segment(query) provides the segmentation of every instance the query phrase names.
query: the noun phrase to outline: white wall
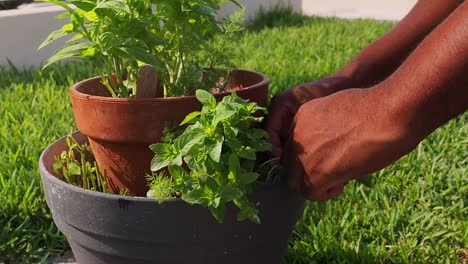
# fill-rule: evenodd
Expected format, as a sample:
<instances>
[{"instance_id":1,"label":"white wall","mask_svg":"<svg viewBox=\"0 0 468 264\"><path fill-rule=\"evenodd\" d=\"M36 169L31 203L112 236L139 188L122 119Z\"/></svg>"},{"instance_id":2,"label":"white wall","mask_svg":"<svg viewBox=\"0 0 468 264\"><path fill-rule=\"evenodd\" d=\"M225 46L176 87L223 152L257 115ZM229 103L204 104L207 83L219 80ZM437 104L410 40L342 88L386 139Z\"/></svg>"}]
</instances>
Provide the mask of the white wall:
<instances>
[{"instance_id":1,"label":"white wall","mask_svg":"<svg viewBox=\"0 0 468 264\"><path fill-rule=\"evenodd\" d=\"M246 18L252 18L256 14L261 7L267 10L278 5L283 6L289 6L293 8L296 12L301 12L302 6L303 1L315 1L313 0L237 0L241 3L246 7ZM234 11L238 10L238 7L231 3L227 3L221 11L221 15L229 14Z\"/></svg>"},{"instance_id":2,"label":"white wall","mask_svg":"<svg viewBox=\"0 0 468 264\"><path fill-rule=\"evenodd\" d=\"M37 51L37 48L50 32L60 27L65 21L56 20L55 16L63 12L58 7L41 4L34 4L18 10L0 11L0 66L7 66L6 58L9 58L18 68L31 67L37 67L52 54L52 51L64 43L59 41L48 46L42 50ZM291 6L296 11L309 15L332 16L336 16L344 18L353 18L362 17L393 20L399 20L410 10L417 0L238 0L246 6L247 17L252 18L261 6L268 9L279 4ZM227 4L221 12L221 16L227 14L238 8L231 4Z\"/></svg>"},{"instance_id":3,"label":"white wall","mask_svg":"<svg viewBox=\"0 0 468 264\"><path fill-rule=\"evenodd\" d=\"M63 44L64 40L52 44L38 51L37 48L48 35L50 32L59 28L64 24L64 21L55 20L55 16L63 13L62 9L54 6L42 6L44 7L22 9L18 10L0 11L0 65L7 66L7 57L19 68L34 66L39 66L41 62L48 58L56 48Z\"/></svg>"},{"instance_id":4,"label":"white wall","mask_svg":"<svg viewBox=\"0 0 468 264\"><path fill-rule=\"evenodd\" d=\"M303 13L308 15L329 16L333 16L343 18L370 18L384 20L401 20L410 10L416 4L417 0L302 0L302 8Z\"/></svg>"}]
</instances>

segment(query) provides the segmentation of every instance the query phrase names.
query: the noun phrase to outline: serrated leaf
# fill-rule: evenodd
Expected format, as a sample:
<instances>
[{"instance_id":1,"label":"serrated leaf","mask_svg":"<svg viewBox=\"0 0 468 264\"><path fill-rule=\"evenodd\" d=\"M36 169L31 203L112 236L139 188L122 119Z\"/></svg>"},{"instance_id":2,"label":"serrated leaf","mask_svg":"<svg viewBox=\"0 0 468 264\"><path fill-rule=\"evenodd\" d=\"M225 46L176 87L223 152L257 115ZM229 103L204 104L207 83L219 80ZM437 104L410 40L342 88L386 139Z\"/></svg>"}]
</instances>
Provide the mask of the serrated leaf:
<instances>
[{"instance_id":1,"label":"serrated leaf","mask_svg":"<svg viewBox=\"0 0 468 264\"><path fill-rule=\"evenodd\" d=\"M181 153L183 155L184 155L190 151L192 147L203 140L204 136L203 130L199 129L198 129L193 130L188 132L185 132L175 140L174 145L175 149Z\"/></svg>"},{"instance_id":2,"label":"serrated leaf","mask_svg":"<svg viewBox=\"0 0 468 264\"><path fill-rule=\"evenodd\" d=\"M103 51L106 51L115 47L120 44L120 41L118 37L112 32L106 32L104 33L98 37L99 43L100 46Z\"/></svg>"},{"instance_id":3,"label":"serrated leaf","mask_svg":"<svg viewBox=\"0 0 468 264\"><path fill-rule=\"evenodd\" d=\"M158 171L170 165L173 161L176 155L175 154L171 145L165 144L154 144L150 146L150 148L155 154L155 155L152 160L151 165L151 170L154 171Z\"/></svg>"},{"instance_id":4,"label":"serrated leaf","mask_svg":"<svg viewBox=\"0 0 468 264\"><path fill-rule=\"evenodd\" d=\"M181 126L186 124L193 123L197 120L195 119L200 116L201 112L197 111L196 111L194 112L193 112L187 115L183 121L182 121L180 125L181 125Z\"/></svg>"},{"instance_id":5,"label":"serrated leaf","mask_svg":"<svg viewBox=\"0 0 468 264\"><path fill-rule=\"evenodd\" d=\"M169 173L172 177L173 178L180 178L180 179L184 178L189 175L188 174L186 170L180 166L176 165L172 165L168 166Z\"/></svg>"},{"instance_id":6,"label":"serrated leaf","mask_svg":"<svg viewBox=\"0 0 468 264\"><path fill-rule=\"evenodd\" d=\"M182 199L186 202L192 204L199 204L204 206L207 207L209 203L209 200L206 196L205 198L205 193L203 189L196 189L191 191L190 191L182 196Z\"/></svg>"},{"instance_id":7,"label":"serrated leaf","mask_svg":"<svg viewBox=\"0 0 468 264\"><path fill-rule=\"evenodd\" d=\"M251 183L255 182L259 178L260 174L252 172L248 172L250 173L245 173L238 175L238 178L239 182L245 185L251 184Z\"/></svg>"},{"instance_id":8,"label":"serrated leaf","mask_svg":"<svg viewBox=\"0 0 468 264\"><path fill-rule=\"evenodd\" d=\"M217 103L215 97L210 93L204 90L197 90L196 92L196 96L197 100L205 106L209 107L210 108L215 108Z\"/></svg>"}]
</instances>

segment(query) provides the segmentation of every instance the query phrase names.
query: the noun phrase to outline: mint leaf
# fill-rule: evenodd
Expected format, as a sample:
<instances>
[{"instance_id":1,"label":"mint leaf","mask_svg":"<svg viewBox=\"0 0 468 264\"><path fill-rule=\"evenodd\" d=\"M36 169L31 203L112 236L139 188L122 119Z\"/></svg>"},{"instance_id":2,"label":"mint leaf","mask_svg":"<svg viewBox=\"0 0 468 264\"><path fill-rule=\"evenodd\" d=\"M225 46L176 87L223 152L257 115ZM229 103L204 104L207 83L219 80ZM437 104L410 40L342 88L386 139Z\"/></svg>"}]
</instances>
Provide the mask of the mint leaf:
<instances>
[{"instance_id":1,"label":"mint leaf","mask_svg":"<svg viewBox=\"0 0 468 264\"><path fill-rule=\"evenodd\" d=\"M248 172L250 173L245 173L238 175L239 182L245 185L250 184L254 182L259 178L260 174L252 172Z\"/></svg>"},{"instance_id":2,"label":"mint leaf","mask_svg":"<svg viewBox=\"0 0 468 264\"><path fill-rule=\"evenodd\" d=\"M185 133L185 132L175 140L174 145L175 149L183 155L184 155L190 151L192 147L203 140L205 135L204 136L203 130L199 129Z\"/></svg>"},{"instance_id":3,"label":"mint leaf","mask_svg":"<svg viewBox=\"0 0 468 264\"><path fill-rule=\"evenodd\" d=\"M202 205L206 207L209 205L209 200L206 196L205 198L205 193L203 189L198 189L190 191L182 196L182 199L186 202L192 204L198 204Z\"/></svg>"},{"instance_id":4,"label":"mint leaf","mask_svg":"<svg viewBox=\"0 0 468 264\"><path fill-rule=\"evenodd\" d=\"M182 156L177 154L174 150L173 146L168 144L155 144L150 146L150 148L155 154L154 158L152 159L151 166L151 170L154 171L158 171L170 165L182 165Z\"/></svg>"},{"instance_id":5,"label":"mint leaf","mask_svg":"<svg viewBox=\"0 0 468 264\"><path fill-rule=\"evenodd\" d=\"M223 186L220 191L221 201L223 203L229 202L240 198L243 194L243 192L237 188L230 186Z\"/></svg>"}]
</instances>

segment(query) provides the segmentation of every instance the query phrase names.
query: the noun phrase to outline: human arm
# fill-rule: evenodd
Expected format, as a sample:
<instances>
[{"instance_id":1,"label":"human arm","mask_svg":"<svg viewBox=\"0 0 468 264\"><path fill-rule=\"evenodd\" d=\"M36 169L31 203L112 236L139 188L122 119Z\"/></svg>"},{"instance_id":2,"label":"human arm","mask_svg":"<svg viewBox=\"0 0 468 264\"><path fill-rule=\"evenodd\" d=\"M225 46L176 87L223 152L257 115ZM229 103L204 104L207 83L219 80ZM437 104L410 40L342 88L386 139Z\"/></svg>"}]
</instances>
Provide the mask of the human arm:
<instances>
[{"instance_id":1,"label":"human arm","mask_svg":"<svg viewBox=\"0 0 468 264\"><path fill-rule=\"evenodd\" d=\"M296 189L300 189L309 200L323 201L335 197L343 191L345 182L362 177L386 167L411 151L428 135L447 121L468 109L468 2L464 2L420 44L401 66L386 80L368 89L350 89L304 104L298 111L294 120L293 131L282 163L287 167L290 186Z\"/></svg>"},{"instance_id":2,"label":"human arm","mask_svg":"<svg viewBox=\"0 0 468 264\"><path fill-rule=\"evenodd\" d=\"M294 116L301 105L313 99L323 97L344 89L355 87L361 88L370 86L383 80L393 72L421 41L431 31L459 5L460 0L420 0L406 17L389 32L379 39L364 49L347 64L335 73L320 80L295 87L277 95L272 100L269 114L264 127L270 134L270 140L273 145L273 155L280 158L283 146L289 135L289 127Z\"/></svg>"}]
</instances>

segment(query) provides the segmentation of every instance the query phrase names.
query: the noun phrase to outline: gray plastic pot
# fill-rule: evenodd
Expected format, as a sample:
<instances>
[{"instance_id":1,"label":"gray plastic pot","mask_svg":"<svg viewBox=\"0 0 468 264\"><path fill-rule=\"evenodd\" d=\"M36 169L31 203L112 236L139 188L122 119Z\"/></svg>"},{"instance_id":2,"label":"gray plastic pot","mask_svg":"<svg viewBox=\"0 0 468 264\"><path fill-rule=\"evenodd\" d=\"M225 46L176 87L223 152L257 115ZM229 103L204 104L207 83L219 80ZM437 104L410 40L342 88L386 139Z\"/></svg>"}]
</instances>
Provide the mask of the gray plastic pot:
<instances>
[{"instance_id":1,"label":"gray plastic pot","mask_svg":"<svg viewBox=\"0 0 468 264\"><path fill-rule=\"evenodd\" d=\"M200 206L190 205L179 199L173 199L161 204L150 198L137 198L94 192L73 186L56 178L52 169L54 157L67 148L64 137L51 145L42 153L39 163L41 175L47 203L51 211L55 223L68 240L78 264L121 263L137 264L145 263L281 263L286 250L291 231L303 211L304 201L299 194L289 191L285 184L265 186L260 187L252 196L260 211L260 218L263 224L258 225L248 222L236 222L237 210L233 207L229 208L223 224L217 223L207 209ZM74 137L80 142L85 142L86 138L78 132Z\"/></svg>"}]
</instances>

